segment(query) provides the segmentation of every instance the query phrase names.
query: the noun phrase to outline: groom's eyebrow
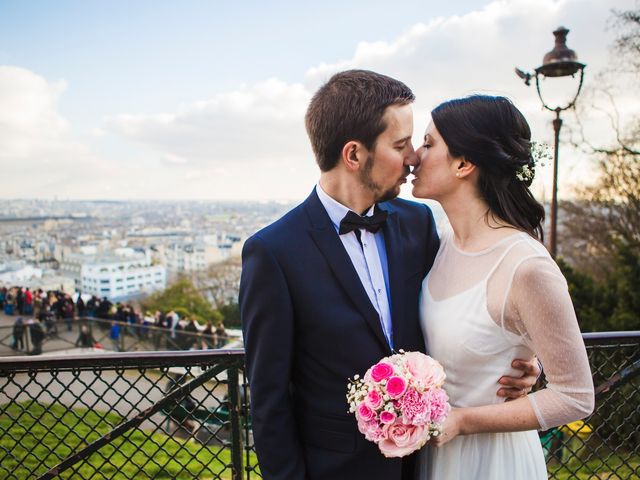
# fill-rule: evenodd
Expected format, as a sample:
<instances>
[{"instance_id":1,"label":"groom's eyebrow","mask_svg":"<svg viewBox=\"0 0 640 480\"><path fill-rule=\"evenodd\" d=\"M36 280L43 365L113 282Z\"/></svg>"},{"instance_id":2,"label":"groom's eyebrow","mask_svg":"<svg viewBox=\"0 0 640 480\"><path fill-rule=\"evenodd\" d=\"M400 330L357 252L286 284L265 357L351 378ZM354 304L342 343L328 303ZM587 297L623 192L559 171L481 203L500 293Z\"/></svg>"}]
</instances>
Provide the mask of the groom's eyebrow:
<instances>
[{"instance_id":1,"label":"groom's eyebrow","mask_svg":"<svg viewBox=\"0 0 640 480\"><path fill-rule=\"evenodd\" d=\"M411 136L408 136L401 139L395 141L394 143L395 145L399 145L403 143L405 143L411 139Z\"/></svg>"}]
</instances>

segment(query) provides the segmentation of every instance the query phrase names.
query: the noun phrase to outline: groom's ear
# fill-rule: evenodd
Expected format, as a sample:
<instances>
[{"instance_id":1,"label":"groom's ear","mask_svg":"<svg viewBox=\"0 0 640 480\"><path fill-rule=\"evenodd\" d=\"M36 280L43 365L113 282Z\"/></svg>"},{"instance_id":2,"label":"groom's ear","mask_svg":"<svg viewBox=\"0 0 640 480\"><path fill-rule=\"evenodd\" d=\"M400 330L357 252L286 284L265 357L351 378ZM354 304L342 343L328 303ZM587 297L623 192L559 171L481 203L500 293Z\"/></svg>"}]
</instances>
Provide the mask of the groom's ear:
<instances>
[{"instance_id":1,"label":"groom's ear","mask_svg":"<svg viewBox=\"0 0 640 480\"><path fill-rule=\"evenodd\" d=\"M361 168L362 164L364 160L364 149L363 145L359 142L355 141L348 141L343 147L341 154L341 161L349 172L354 172Z\"/></svg>"}]
</instances>

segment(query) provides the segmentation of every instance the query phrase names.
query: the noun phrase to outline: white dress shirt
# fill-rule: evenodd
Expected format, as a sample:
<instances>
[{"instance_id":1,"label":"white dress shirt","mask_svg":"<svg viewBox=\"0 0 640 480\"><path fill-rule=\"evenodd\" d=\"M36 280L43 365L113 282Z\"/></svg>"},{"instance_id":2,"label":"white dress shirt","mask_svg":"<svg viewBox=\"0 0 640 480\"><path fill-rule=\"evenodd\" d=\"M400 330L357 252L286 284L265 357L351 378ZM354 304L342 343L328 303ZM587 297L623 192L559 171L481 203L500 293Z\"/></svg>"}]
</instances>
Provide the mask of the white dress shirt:
<instances>
[{"instance_id":1,"label":"white dress shirt","mask_svg":"<svg viewBox=\"0 0 640 480\"><path fill-rule=\"evenodd\" d=\"M372 305L378 313L384 334L391 348L393 349L393 339L388 275L388 268L386 251L382 229L375 234L363 229L359 229L361 245L354 231L339 236L370 300ZM316 191L321 202L328 214L337 232L339 231L340 222L349 211L349 209L329 196L318 183ZM371 216L374 212L374 205L366 212L365 216Z\"/></svg>"}]
</instances>

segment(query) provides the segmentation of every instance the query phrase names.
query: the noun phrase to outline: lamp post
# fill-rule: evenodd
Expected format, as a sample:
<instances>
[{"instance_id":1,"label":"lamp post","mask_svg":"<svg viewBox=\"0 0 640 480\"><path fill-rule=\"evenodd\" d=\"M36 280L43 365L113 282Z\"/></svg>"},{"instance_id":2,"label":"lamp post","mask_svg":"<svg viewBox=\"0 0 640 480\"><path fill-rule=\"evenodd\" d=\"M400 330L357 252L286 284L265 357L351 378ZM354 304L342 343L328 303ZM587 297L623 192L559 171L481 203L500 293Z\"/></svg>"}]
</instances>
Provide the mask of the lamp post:
<instances>
[{"instance_id":1,"label":"lamp post","mask_svg":"<svg viewBox=\"0 0 640 480\"><path fill-rule=\"evenodd\" d=\"M529 86L532 78L535 78L536 90L544 108L555 113L553 124L555 137L554 150L553 184L550 217L550 236L549 249L551 254L555 259L557 252L557 188L558 166L559 137L562 124L560 113L573 107L582 88L585 64L579 63L575 51L568 48L565 41L570 30L564 27L560 27L553 32L555 39L555 47L544 56L542 66L535 69L533 74L525 72L517 68L515 70L516 74ZM541 76L546 78L575 76L578 71L580 75L578 87L572 100L565 105L549 106L542 96L540 81Z\"/></svg>"}]
</instances>

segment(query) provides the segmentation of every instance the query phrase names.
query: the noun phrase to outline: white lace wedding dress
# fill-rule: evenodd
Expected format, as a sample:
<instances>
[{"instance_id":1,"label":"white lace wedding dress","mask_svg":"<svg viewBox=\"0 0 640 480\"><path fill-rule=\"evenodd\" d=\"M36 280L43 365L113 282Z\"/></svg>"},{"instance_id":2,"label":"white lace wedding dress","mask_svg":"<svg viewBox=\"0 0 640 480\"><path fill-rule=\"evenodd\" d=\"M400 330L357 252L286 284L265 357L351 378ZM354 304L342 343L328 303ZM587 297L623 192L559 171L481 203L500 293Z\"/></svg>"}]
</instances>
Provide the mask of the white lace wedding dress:
<instances>
[{"instance_id":1,"label":"white lace wedding dress","mask_svg":"<svg viewBox=\"0 0 640 480\"><path fill-rule=\"evenodd\" d=\"M525 233L515 233L483 251L471 253L460 250L454 243L452 230L448 226L443 233L440 248L433 267L422 285L421 304L421 323L428 353L443 364L447 377L445 387L453 407L479 406L500 403L505 400L495 394L499 388L498 379L503 375L518 375L511 365L513 359L531 359L536 354L543 365L548 382L547 389L528 395L542 430L587 416L593 408L593 385L586 353L564 278L544 246ZM547 474L540 442L536 431L509 433L490 433L458 436L440 448L428 447L421 452L421 480L448 480L471 479L485 480L546 479Z\"/></svg>"}]
</instances>

